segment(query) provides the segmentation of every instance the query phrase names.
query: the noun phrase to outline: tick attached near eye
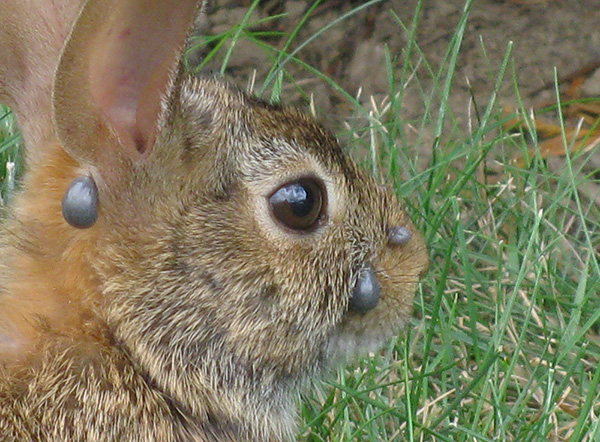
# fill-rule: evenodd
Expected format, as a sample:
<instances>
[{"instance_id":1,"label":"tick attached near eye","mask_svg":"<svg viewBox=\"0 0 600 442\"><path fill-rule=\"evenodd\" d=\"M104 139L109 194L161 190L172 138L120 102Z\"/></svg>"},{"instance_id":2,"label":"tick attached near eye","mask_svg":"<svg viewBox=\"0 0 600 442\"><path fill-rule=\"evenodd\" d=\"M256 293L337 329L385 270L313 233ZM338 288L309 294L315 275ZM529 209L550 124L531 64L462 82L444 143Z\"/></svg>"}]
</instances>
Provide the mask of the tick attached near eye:
<instances>
[{"instance_id":1,"label":"tick attached near eye","mask_svg":"<svg viewBox=\"0 0 600 442\"><path fill-rule=\"evenodd\" d=\"M273 192L268 199L271 213L273 217L278 223L287 228L299 233L305 233L314 230L318 225L325 210L326 202L324 189L320 181L314 178L301 178L296 180L286 183Z\"/></svg>"}]
</instances>

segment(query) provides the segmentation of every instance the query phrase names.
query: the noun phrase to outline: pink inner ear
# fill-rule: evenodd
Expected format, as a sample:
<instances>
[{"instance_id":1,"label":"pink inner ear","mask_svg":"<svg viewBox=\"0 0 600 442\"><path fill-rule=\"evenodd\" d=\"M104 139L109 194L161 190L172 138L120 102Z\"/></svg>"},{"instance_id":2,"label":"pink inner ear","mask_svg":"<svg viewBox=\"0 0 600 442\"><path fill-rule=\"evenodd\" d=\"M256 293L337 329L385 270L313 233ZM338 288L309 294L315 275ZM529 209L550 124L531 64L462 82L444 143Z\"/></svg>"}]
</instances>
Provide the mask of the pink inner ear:
<instances>
[{"instance_id":1,"label":"pink inner ear","mask_svg":"<svg viewBox=\"0 0 600 442\"><path fill-rule=\"evenodd\" d=\"M103 102L103 97L98 97L97 99L103 109L107 109L105 117L108 120L120 139L126 147L134 147L142 155L146 149L145 141L142 135L137 128L136 113L136 102L133 98L130 102L120 102L118 106L112 106L107 102Z\"/></svg>"},{"instance_id":2,"label":"pink inner ear","mask_svg":"<svg viewBox=\"0 0 600 442\"><path fill-rule=\"evenodd\" d=\"M90 90L93 98L109 123L120 139L127 153L135 158L148 153L152 148L161 108L161 99L168 93L169 77L176 68L188 29L195 16L196 1L170 0L123 1L115 4L94 42L89 65Z\"/></svg>"}]
</instances>

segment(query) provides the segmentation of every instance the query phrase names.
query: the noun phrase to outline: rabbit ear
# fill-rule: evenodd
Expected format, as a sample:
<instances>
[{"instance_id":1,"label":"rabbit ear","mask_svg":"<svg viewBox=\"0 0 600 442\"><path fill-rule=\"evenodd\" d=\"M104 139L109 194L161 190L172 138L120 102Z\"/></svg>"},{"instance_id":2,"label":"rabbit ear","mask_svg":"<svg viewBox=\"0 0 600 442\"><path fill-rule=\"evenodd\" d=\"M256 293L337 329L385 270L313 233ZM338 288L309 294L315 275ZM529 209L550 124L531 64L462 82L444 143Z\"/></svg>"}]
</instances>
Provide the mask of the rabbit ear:
<instances>
[{"instance_id":1,"label":"rabbit ear","mask_svg":"<svg viewBox=\"0 0 600 442\"><path fill-rule=\"evenodd\" d=\"M95 164L111 157L124 155L133 160L141 159L152 150L163 97L169 93L172 74L176 71L187 34L196 14L198 0L90 0L83 6L62 54L55 78L53 97L54 115L57 133L66 151L78 161Z\"/></svg>"}]
</instances>

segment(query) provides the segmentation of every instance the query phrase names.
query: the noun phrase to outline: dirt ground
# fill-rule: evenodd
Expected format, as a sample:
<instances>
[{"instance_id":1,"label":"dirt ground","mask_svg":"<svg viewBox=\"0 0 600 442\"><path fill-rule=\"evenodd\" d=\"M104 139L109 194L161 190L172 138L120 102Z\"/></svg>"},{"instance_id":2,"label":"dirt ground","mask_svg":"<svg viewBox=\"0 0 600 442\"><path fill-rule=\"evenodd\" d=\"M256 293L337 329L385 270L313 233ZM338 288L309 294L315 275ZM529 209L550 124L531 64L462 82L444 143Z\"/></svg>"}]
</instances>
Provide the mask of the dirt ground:
<instances>
[{"instance_id":1,"label":"dirt ground","mask_svg":"<svg viewBox=\"0 0 600 442\"><path fill-rule=\"evenodd\" d=\"M515 108L518 101L514 88L513 71L519 86L519 93L526 108L537 107L552 102L555 93L553 81L556 67L559 79L566 83L576 77L584 83L576 92L585 96L600 96L600 0L473 0L450 94L450 110L459 127L467 133L475 108L484 109L489 100L508 45L512 42L511 61L497 99L498 105ZM363 10L333 26L296 54L300 59L328 75L353 96L362 89L361 100L380 102L389 89L385 61L385 46L389 48L396 70L400 69L406 44L406 34L399 22L408 28L415 15L416 0L386 0L370 5L360 1L325 0L316 8L300 31L292 49L328 24L354 8L366 6ZM424 111L424 96L433 86L427 64L435 71L440 67L464 7L464 0L423 0L415 39L422 56L414 52L411 58L413 64L418 65L416 76L407 82L402 103L402 117L407 121L418 120ZM281 18L254 26L256 30L289 32L313 2L306 0L268 0L261 3L251 21L282 13ZM320 115L334 120L333 128L349 114L348 104L328 87L305 71L298 71L296 78L307 94L312 94ZM244 85L255 69L259 79L264 77L270 63L267 56L250 42L239 40L229 62L229 76ZM201 28L203 33L209 35L221 32L241 21L247 9L237 0L212 0ZM285 102L295 102L293 92L284 91ZM280 48L284 40L270 37L269 43ZM422 137L424 145L428 144L427 126Z\"/></svg>"}]
</instances>

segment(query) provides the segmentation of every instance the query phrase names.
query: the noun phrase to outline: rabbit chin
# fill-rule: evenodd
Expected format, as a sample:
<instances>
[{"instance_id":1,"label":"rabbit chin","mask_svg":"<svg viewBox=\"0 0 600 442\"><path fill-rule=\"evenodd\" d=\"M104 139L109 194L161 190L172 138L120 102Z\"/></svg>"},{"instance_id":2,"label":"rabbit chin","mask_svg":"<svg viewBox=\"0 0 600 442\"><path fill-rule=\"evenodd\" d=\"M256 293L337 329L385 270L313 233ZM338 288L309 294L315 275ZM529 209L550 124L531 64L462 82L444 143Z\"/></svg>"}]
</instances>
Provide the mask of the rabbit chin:
<instances>
[{"instance_id":1,"label":"rabbit chin","mask_svg":"<svg viewBox=\"0 0 600 442\"><path fill-rule=\"evenodd\" d=\"M329 339L325 349L326 359L330 367L334 367L353 362L371 352L379 350L384 344L397 335L400 330L404 327L406 320L402 320L392 326L384 328L377 327L369 330L355 330L353 327L343 323L333 332Z\"/></svg>"}]
</instances>

